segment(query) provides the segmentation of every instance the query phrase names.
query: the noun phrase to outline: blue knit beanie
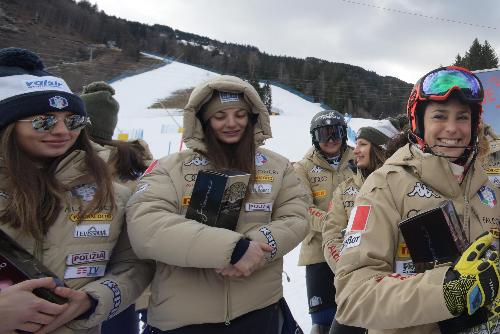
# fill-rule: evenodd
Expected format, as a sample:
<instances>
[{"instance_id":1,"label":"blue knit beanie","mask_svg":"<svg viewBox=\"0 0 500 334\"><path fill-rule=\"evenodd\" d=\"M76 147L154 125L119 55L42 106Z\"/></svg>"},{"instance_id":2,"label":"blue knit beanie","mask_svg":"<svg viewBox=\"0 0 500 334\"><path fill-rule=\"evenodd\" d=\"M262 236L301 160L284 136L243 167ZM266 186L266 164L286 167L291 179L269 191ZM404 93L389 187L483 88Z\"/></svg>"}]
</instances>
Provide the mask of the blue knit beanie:
<instances>
[{"instance_id":1,"label":"blue knit beanie","mask_svg":"<svg viewBox=\"0 0 500 334\"><path fill-rule=\"evenodd\" d=\"M78 115L87 116L85 110L84 104L78 95L72 93L70 89L64 80L49 73L44 70L44 66L40 58L34 53L25 49L15 48L4 48L0 50L0 129L15 121L32 116L46 114L49 112L68 111Z\"/></svg>"}]
</instances>

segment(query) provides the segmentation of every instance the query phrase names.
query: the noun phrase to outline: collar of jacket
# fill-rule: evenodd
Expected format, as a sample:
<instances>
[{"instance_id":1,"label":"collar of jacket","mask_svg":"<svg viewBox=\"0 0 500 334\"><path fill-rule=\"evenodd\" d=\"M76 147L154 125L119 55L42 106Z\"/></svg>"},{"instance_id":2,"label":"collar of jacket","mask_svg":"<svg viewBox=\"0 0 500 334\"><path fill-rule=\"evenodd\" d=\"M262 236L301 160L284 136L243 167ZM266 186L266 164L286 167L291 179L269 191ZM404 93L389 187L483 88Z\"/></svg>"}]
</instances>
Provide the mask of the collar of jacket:
<instances>
[{"instance_id":1,"label":"collar of jacket","mask_svg":"<svg viewBox=\"0 0 500 334\"><path fill-rule=\"evenodd\" d=\"M473 165L469 167L467 174L461 184L457 182L450 167L449 162L446 158L436 156L432 154L426 154L416 147L409 143L394 153L385 163L386 165L405 166L410 168L424 184L426 184L445 196L451 198L455 198L463 193L475 194L488 179L476 158Z\"/></svg>"},{"instance_id":2,"label":"collar of jacket","mask_svg":"<svg viewBox=\"0 0 500 334\"><path fill-rule=\"evenodd\" d=\"M196 87L191 94L188 103L184 109L183 126L183 140L188 148L206 153L205 141L201 122L196 115L200 108L212 97L214 90L239 92L243 93L246 101L251 107L251 112L257 115L257 121L255 125L255 129L254 136L257 146L262 145L265 140L272 137L269 115L267 109L259 97L248 83L238 78L221 75L218 79L209 81Z\"/></svg>"},{"instance_id":3,"label":"collar of jacket","mask_svg":"<svg viewBox=\"0 0 500 334\"><path fill-rule=\"evenodd\" d=\"M327 162L325 158L315 147L311 147L305 155L305 157L309 160L314 164L323 168L332 171L336 170ZM348 146L343 153L337 170L342 170L346 168L348 163L353 157L353 150Z\"/></svg>"}]
</instances>

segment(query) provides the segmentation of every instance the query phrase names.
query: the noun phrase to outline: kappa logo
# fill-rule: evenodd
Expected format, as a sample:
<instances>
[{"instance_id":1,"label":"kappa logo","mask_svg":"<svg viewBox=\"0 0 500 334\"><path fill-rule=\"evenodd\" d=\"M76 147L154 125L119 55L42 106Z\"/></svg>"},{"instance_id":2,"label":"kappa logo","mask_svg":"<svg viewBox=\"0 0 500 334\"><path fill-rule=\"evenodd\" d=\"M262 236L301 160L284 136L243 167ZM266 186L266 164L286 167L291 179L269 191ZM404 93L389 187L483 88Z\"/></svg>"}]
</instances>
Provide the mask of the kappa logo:
<instances>
[{"instance_id":1,"label":"kappa logo","mask_svg":"<svg viewBox=\"0 0 500 334\"><path fill-rule=\"evenodd\" d=\"M269 261L273 259L275 256L277 252L277 243L275 240L273 235L272 234L271 230L264 226L258 230L265 236L267 240L267 244L273 248L271 249L273 249L269 255L266 255L266 259Z\"/></svg>"},{"instance_id":2,"label":"kappa logo","mask_svg":"<svg viewBox=\"0 0 500 334\"><path fill-rule=\"evenodd\" d=\"M407 194L408 196L413 197L418 196L424 198L430 198L432 197L437 198L441 198L441 196L436 194L429 188L426 185L419 182L416 182L414 188L411 192Z\"/></svg>"},{"instance_id":3,"label":"kappa logo","mask_svg":"<svg viewBox=\"0 0 500 334\"><path fill-rule=\"evenodd\" d=\"M343 195L355 196L357 195L359 190L358 189L357 187L352 186L348 187L344 192Z\"/></svg>"},{"instance_id":4,"label":"kappa logo","mask_svg":"<svg viewBox=\"0 0 500 334\"><path fill-rule=\"evenodd\" d=\"M79 198L85 202L91 202L93 199L97 190L97 188L96 184L82 184L84 185L75 186L75 187L71 189L71 192L72 196Z\"/></svg>"},{"instance_id":5,"label":"kappa logo","mask_svg":"<svg viewBox=\"0 0 500 334\"><path fill-rule=\"evenodd\" d=\"M104 281L99 284L101 284L106 286L112 291L113 295L113 306L108 316L108 320L109 319L116 315L117 312L121 304L121 291L117 283L113 281L109 280L104 280Z\"/></svg>"},{"instance_id":6,"label":"kappa logo","mask_svg":"<svg viewBox=\"0 0 500 334\"><path fill-rule=\"evenodd\" d=\"M69 104L67 99L63 97L59 96L54 96L50 98L49 99L49 105L52 107L60 110L66 108Z\"/></svg>"},{"instance_id":7,"label":"kappa logo","mask_svg":"<svg viewBox=\"0 0 500 334\"><path fill-rule=\"evenodd\" d=\"M189 166L193 165L198 166L205 166L209 164L209 163L208 159L202 156L197 156L195 157L189 161L184 163L184 166Z\"/></svg>"},{"instance_id":8,"label":"kappa logo","mask_svg":"<svg viewBox=\"0 0 500 334\"><path fill-rule=\"evenodd\" d=\"M314 166L310 171L310 173L320 173L324 171L326 170L319 166Z\"/></svg>"},{"instance_id":9,"label":"kappa logo","mask_svg":"<svg viewBox=\"0 0 500 334\"><path fill-rule=\"evenodd\" d=\"M268 157L263 154L259 152L258 151L255 155L255 162L256 166L261 166L268 162Z\"/></svg>"}]
</instances>

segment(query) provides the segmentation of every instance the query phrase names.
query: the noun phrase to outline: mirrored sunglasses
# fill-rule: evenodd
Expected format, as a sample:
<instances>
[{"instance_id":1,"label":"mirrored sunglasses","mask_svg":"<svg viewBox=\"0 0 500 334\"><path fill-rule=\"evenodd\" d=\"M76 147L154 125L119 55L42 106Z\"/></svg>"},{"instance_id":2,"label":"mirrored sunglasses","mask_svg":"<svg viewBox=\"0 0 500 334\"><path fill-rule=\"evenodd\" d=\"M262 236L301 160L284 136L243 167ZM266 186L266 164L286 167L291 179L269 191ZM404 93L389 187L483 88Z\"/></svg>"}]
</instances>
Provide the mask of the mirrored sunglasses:
<instances>
[{"instance_id":1,"label":"mirrored sunglasses","mask_svg":"<svg viewBox=\"0 0 500 334\"><path fill-rule=\"evenodd\" d=\"M318 128L315 129L313 133L314 135L315 140L320 143L325 143L329 141L330 139L332 140L336 140L341 139L346 136L346 132L344 127L342 126L337 125L335 126L326 126Z\"/></svg>"},{"instance_id":2,"label":"mirrored sunglasses","mask_svg":"<svg viewBox=\"0 0 500 334\"><path fill-rule=\"evenodd\" d=\"M423 78L420 91L421 97L430 99L431 100L443 100L447 98L451 92L456 89L460 91L465 101L473 103L482 102L484 94L481 82L479 80L473 73L456 68L443 68L430 72Z\"/></svg>"},{"instance_id":3,"label":"mirrored sunglasses","mask_svg":"<svg viewBox=\"0 0 500 334\"><path fill-rule=\"evenodd\" d=\"M31 122L34 130L41 132L45 132L49 131L57 124L58 120L57 116L53 115L40 115L31 119L25 120L17 120L24 122ZM90 118L85 116L79 115L72 115L64 117L64 122L69 131L74 131L82 129L86 126L91 124Z\"/></svg>"}]
</instances>

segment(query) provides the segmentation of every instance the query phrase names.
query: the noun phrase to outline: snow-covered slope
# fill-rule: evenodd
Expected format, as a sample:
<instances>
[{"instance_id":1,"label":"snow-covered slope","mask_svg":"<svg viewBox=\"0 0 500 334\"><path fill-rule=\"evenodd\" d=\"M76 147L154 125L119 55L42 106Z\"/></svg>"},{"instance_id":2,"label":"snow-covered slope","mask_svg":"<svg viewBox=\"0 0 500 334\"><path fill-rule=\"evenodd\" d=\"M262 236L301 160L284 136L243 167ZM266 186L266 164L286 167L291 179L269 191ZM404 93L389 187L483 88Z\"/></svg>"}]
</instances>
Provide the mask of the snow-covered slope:
<instances>
[{"instance_id":1,"label":"snow-covered slope","mask_svg":"<svg viewBox=\"0 0 500 334\"><path fill-rule=\"evenodd\" d=\"M168 96L177 90L193 87L217 74L193 66L172 62L161 68L135 76L120 80L112 84L116 91L115 98L120 102L120 108L118 124L115 136L119 133L128 133L130 138L141 136L147 141L154 156L158 158L177 151L181 148L181 134L179 130L182 126L181 110L169 110L147 109L153 103ZM272 86L273 106L283 111L282 115L270 117L273 136L264 146L283 155L292 161L300 160L304 154L311 146L311 139L309 133L309 123L313 115L321 110L319 104L311 103L276 86ZM285 296L296 319L306 334L310 329L310 318L308 314L304 267L297 267L299 247L285 257L285 266L284 270L291 280L288 282L285 274L283 281ZM356 131L360 126L367 124L373 120L353 119L348 123L353 128L351 133Z\"/></svg>"}]
</instances>

